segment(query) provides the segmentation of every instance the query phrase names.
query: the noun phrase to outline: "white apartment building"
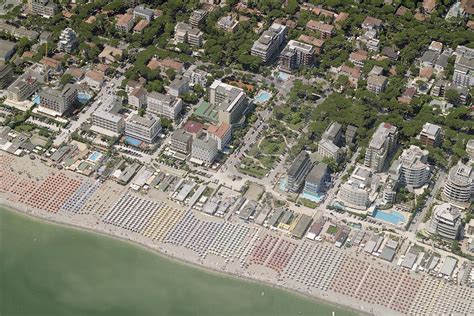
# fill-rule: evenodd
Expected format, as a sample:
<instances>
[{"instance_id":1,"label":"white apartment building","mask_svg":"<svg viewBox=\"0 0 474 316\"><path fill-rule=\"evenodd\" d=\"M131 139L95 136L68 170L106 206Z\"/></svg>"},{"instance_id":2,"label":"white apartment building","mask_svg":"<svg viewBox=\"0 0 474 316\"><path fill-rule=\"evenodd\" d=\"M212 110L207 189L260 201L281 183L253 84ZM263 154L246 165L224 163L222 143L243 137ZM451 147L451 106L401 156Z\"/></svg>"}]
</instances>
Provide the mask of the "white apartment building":
<instances>
[{"instance_id":1,"label":"white apartment building","mask_svg":"<svg viewBox=\"0 0 474 316\"><path fill-rule=\"evenodd\" d=\"M440 205L436 205L433 209L433 212L428 230L430 233L439 235L442 237L452 239L458 239L459 233L461 226L461 215L460 210L448 203L444 203Z\"/></svg>"},{"instance_id":2,"label":"white apartment building","mask_svg":"<svg viewBox=\"0 0 474 316\"><path fill-rule=\"evenodd\" d=\"M40 87L39 83L36 77L31 75L29 71L27 71L13 82L7 89L7 99L11 101L18 102L24 101L34 94Z\"/></svg>"},{"instance_id":3,"label":"white apartment building","mask_svg":"<svg viewBox=\"0 0 474 316\"><path fill-rule=\"evenodd\" d=\"M203 32L202 32L198 29L193 27L189 24L182 22L178 22L175 27L175 35L174 37L176 41L182 43L186 43L194 46L198 46L198 47L202 46L203 36Z\"/></svg>"},{"instance_id":4,"label":"white apartment building","mask_svg":"<svg viewBox=\"0 0 474 316\"><path fill-rule=\"evenodd\" d=\"M159 120L151 116L142 117L136 114L134 114L127 119L125 123L125 135L142 141L149 144L154 143L160 132L162 128Z\"/></svg>"},{"instance_id":5,"label":"white apartment building","mask_svg":"<svg viewBox=\"0 0 474 316\"><path fill-rule=\"evenodd\" d=\"M427 162L427 158L429 153L427 150L423 150L416 146L412 145L409 148L404 150L400 156L398 160L399 164L400 179L401 183L412 187L417 188L423 186L429 179L431 173L431 169Z\"/></svg>"},{"instance_id":6,"label":"white apartment building","mask_svg":"<svg viewBox=\"0 0 474 316\"><path fill-rule=\"evenodd\" d=\"M125 126L125 122L123 118L119 113L122 108L122 100L119 96L112 95L105 100L100 106L97 110L92 113L92 125L91 129L94 131L107 136L114 137L118 136L124 132Z\"/></svg>"},{"instance_id":7,"label":"white apartment building","mask_svg":"<svg viewBox=\"0 0 474 316\"><path fill-rule=\"evenodd\" d=\"M379 186L379 178L372 174L370 169L357 165L352 174L347 182L341 185L338 195L338 200L343 206L357 210L365 210L368 208L375 198L377 190Z\"/></svg>"},{"instance_id":8,"label":"white apartment building","mask_svg":"<svg viewBox=\"0 0 474 316\"><path fill-rule=\"evenodd\" d=\"M157 92L152 92L147 94L147 112L157 115L161 115L170 119L175 120L178 116L182 109L183 101L179 98L169 95L162 94Z\"/></svg>"},{"instance_id":9,"label":"white apartment building","mask_svg":"<svg viewBox=\"0 0 474 316\"><path fill-rule=\"evenodd\" d=\"M370 168L376 172L381 172L383 168L387 158L392 152L396 148L397 142L397 136L398 134L397 127L387 123L381 123L372 137L372 138L366 151L364 162L365 166Z\"/></svg>"},{"instance_id":10,"label":"white apartment building","mask_svg":"<svg viewBox=\"0 0 474 316\"><path fill-rule=\"evenodd\" d=\"M218 104L219 108L218 119L220 123L224 122L230 125L238 123L247 109L248 101L247 97L244 91L240 88L224 83L219 80L215 80L209 88L209 99L211 104Z\"/></svg>"},{"instance_id":11,"label":"white apartment building","mask_svg":"<svg viewBox=\"0 0 474 316\"><path fill-rule=\"evenodd\" d=\"M210 137L205 133L201 133L197 138L193 140L192 145L191 157L195 160L202 162L208 165L210 165L214 162L217 157L218 153L218 144L216 140Z\"/></svg>"},{"instance_id":12,"label":"white apartment building","mask_svg":"<svg viewBox=\"0 0 474 316\"><path fill-rule=\"evenodd\" d=\"M74 51L78 46L78 41L77 36L75 31L70 28L66 28L61 32L57 46L57 49L62 52L70 53Z\"/></svg>"},{"instance_id":13,"label":"white apartment building","mask_svg":"<svg viewBox=\"0 0 474 316\"><path fill-rule=\"evenodd\" d=\"M443 196L449 201L455 204L459 202L460 203L469 203L474 193L474 173L472 167L463 164L462 162L458 162L458 164L451 169L445 182L443 190Z\"/></svg>"},{"instance_id":14,"label":"white apartment building","mask_svg":"<svg viewBox=\"0 0 474 316\"><path fill-rule=\"evenodd\" d=\"M59 113L61 115L70 109L77 101L78 91L76 86L72 84L66 84L61 90L49 88L45 88L39 92L40 102L40 107Z\"/></svg>"},{"instance_id":15,"label":"white apartment building","mask_svg":"<svg viewBox=\"0 0 474 316\"><path fill-rule=\"evenodd\" d=\"M268 30L264 31L257 41L255 41L251 49L251 55L261 57L264 63L268 62L277 52L284 43L286 39L287 31L287 27L281 24L273 23Z\"/></svg>"}]
</instances>

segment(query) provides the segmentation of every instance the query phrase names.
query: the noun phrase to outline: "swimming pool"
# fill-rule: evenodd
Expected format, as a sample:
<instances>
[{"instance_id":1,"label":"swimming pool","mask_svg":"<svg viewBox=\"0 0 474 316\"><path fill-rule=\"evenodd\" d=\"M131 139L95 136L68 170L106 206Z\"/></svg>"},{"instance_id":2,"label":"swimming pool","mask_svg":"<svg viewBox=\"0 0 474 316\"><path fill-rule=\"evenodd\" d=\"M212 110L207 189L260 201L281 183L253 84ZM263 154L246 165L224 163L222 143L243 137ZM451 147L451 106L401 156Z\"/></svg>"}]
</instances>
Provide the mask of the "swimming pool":
<instances>
[{"instance_id":1,"label":"swimming pool","mask_svg":"<svg viewBox=\"0 0 474 316\"><path fill-rule=\"evenodd\" d=\"M102 156L101 152L95 151L88 157L88 161L89 160L93 162L97 162Z\"/></svg>"},{"instance_id":2,"label":"swimming pool","mask_svg":"<svg viewBox=\"0 0 474 316\"><path fill-rule=\"evenodd\" d=\"M126 136L125 139L125 143L129 144L133 146L138 147L140 146L142 142L139 140L132 137Z\"/></svg>"},{"instance_id":3,"label":"swimming pool","mask_svg":"<svg viewBox=\"0 0 474 316\"><path fill-rule=\"evenodd\" d=\"M86 103L90 100L91 96L89 94L85 93L78 93L78 100L81 104L85 104Z\"/></svg>"},{"instance_id":4,"label":"swimming pool","mask_svg":"<svg viewBox=\"0 0 474 316\"><path fill-rule=\"evenodd\" d=\"M255 102L260 104L263 103L267 102L272 96L272 94L270 92L266 91L260 91L256 97L254 99Z\"/></svg>"},{"instance_id":5,"label":"swimming pool","mask_svg":"<svg viewBox=\"0 0 474 316\"><path fill-rule=\"evenodd\" d=\"M280 178L279 184L279 188L280 190L285 191L287 182L287 179L286 178L282 178L281 180Z\"/></svg>"},{"instance_id":6,"label":"swimming pool","mask_svg":"<svg viewBox=\"0 0 474 316\"><path fill-rule=\"evenodd\" d=\"M284 72L280 71L278 75L278 78L283 81L287 81L289 77L289 74L288 74Z\"/></svg>"},{"instance_id":7,"label":"swimming pool","mask_svg":"<svg viewBox=\"0 0 474 316\"><path fill-rule=\"evenodd\" d=\"M302 195L302 197L309 200L317 203L321 202L324 198L324 196L323 194L319 194L315 195L307 192L303 192Z\"/></svg>"},{"instance_id":8,"label":"swimming pool","mask_svg":"<svg viewBox=\"0 0 474 316\"><path fill-rule=\"evenodd\" d=\"M375 210L373 216L375 218L383 221L388 222L394 225L400 225L398 224L403 223L407 220L406 219L403 214L400 213L395 211L390 212L390 213L379 210Z\"/></svg>"},{"instance_id":9,"label":"swimming pool","mask_svg":"<svg viewBox=\"0 0 474 316\"><path fill-rule=\"evenodd\" d=\"M41 96L37 95L33 98L33 103L37 105L41 104L40 103L40 97Z\"/></svg>"}]
</instances>

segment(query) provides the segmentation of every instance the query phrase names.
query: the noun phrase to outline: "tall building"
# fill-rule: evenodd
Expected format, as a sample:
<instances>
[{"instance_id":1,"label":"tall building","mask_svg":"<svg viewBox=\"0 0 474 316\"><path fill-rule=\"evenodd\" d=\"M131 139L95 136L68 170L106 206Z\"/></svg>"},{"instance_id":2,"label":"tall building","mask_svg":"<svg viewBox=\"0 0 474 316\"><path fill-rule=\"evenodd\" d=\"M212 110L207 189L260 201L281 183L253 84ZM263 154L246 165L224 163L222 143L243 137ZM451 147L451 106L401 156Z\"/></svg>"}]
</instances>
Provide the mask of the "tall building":
<instances>
[{"instance_id":1,"label":"tall building","mask_svg":"<svg viewBox=\"0 0 474 316\"><path fill-rule=\"evenodd\" d=\"M72 84L67 84L61 89L45 88L39 92L40 102L40 107L56 112L62 115L66 112L72 108L77 101L78 93L77 87Z\"/></svg>"},{"instance_id":2,"label":"tall building","mask_svg":"<svg viewBox=\"0 0 474 316\"><path fill-rule=\"evenodd\" d=\"M192 27L196 28L199 28L204 22L207 16L208 12L208 11L202 9L198 9L198 10L193 11L189 19L189 23Z\"/></svg>"},{"instance_id":3,"label":"tall building","mask_svg":"<svg viewBox=\"0 0 474 316\"><path fill-rule=\"evenodd\" d=\"M27 71L13 82L7 89L7 99L11 101L17 102L21 102L27 99L37 91L41 87L36 77L32 75L29 71Z\"/></svg>"},{"instance_id":4,"label":"tall building","mask_svg":"<svg viewBox=\"0 0 474 316\"><path fill-rule=\"evenodd\" d=\"M304 192L313 196L317 196L321 192L324 187L324 183L327 181L329 174L329 170L326 164L320 163L313 166L311 170L306 177L305 182L304 188Z\"/></svg>"},{"instance_id":5,"label":"tall building","mask_svg":"<svg viewBox=\"0 0 474 316\"><path fill-rule=\"evenodd\" d=\"M429 123L425 123L419 136L421 144L428 145L435 147L438 146L441 142L441 127L437 125Z\"/></svg>"},{"instance_id":6,"label":"tall building","mask_svg":"<svg viewBox=\"0 0 474 316\"><path fill-rule=\"evenodd\" d=\"M452 239L458 239L459 233L461 226L461 215L460 211L449 203L445 203L443 204L434 206L430 224L428 229L430 233L439 235L442 237Z\"/></svg>"},{"instance_id":7,"label":"tall building","mask_svg":"<svg viewBox=\"0 0 474 316\"><path fill-rule=\"evenodd\" d=\"M58 12L56 4L51 0L29 0L28 3L29 5L29 9L34 13L49 18L53 16Z\"/></svg>"},{"instance_id":8,"label":"tall building","mask_svg":"<svg viewBox=\"0 0 474 316\"><path fill-rule=\"evenodd\" d=\"M121 135L125 128L125 122L123 117L119 113L122 108L122 98L112 95L105 100L100 106L97 110L92 113L92 125L91 129L101 134L112 137Z\"/></svg>"},{"instance_id":9,"label":"tall building","mask_svg":"<svg viewBox=\"0 0 474 316\"><path fill-rule=\"evenodd\" d=\"M209 88L209 99L211 104L218 104L218 119L220 123L224 122L230 125L234 125L239 122L247 109L248 101L246 94L242 89L222 82L216 79Z\"/></svg>"},{"instance_id":10,"label":"tall building","mask_svg":"<svg viewBox=\"0 0 474 316\"><path fill-rule=\"evenodd\" d=\"M456 59L454 68L453 77L452 81L454 85L457 85L465 87L470 87L474 85L474 49L463 46L458 46L455 51Z\"/></svg>"},{"instance_id":11,"label":"tall building","mask_svg":"<svg viewBox=\"0 0 474 316\"><path fill-rule=\"evenodd\" d=\"M313 64L314 58L315 48L311 45L293 40L290 40L286 46L280 54L280 69L286 71L290 72L302 66L309 66Z\"/></svg>"},{"instance_id":12,"label":"tall building","mask_svg":"<svg viewBox=\"0 0 474 316\"><path fill-rule=\"evenodd\" d=\"M152 92L147 94L147 112L157 115L161 115L170 119L175 120L178 116L182 109L182 105L183 103L181 99L170 95L167 95L156 92Z\"/></svg>"},{"instance_id":13,"label":"tall building","mask_svg":"<svg viewBox=\"0 0 474 316\"><path fill-rule=\"evenodd\" d=\"M289 192L298 193L301 189L305 179L307 175L311 168L312 164L309 155L306 151L301 151L297 156L290 167L287 172L287 181L286 188Z\"/></svg>"},{"instance_id":14,"label":"tall building","mask_svg":"<svg viewBox=\"0 0 474 316\"><path fill-rule=\"evenodd\" d=\"M175 27L175 36L174 36L176 41L182 43L187 43L187 44L200 47L202 44L203 36L203 32L202 32L198 29L193 27L189 24L182 22L178 22Z\"/></svg>"},{"instance_id":15,"label":"tall building","mask_svg":"<svg viewBox=\"0 0 474 316\"><path fill-rule=\"evenodd\" d=\"M0 89L4 89L12 83L13 79L13 70L11 66L10 65L2 64L4 65L0 65Z\"/></svg>"},{"instance_id":16,"label":"tall building","mask_svg":"<svg viewBox=\"0 0 474 316\"><path fill-rule=\"evenodd\" d=\"M77 36L75 31L70 28L67 28L62 31L57 45L57 49L62 52L69 53L73 52L78 46L78 41Z\"/></svg>"},{"instance_id":17,"label":"tall building","mask_svg":"<svg viewBox=\"0 0 474 316\"><path fill-rule=\"evenodd\" d=\"M426 150L421 150L418 146L411 145L409 148L404 150L400 156L398 160L400 168L399 170L400 174L400 179L401 183L412 187L417 188L423 186L429 179L431 172L430 166L427 163L427 159L429 152Z\"/></svg>"},{"instance_id":18,"label":"tall building","mask_svg":"<svg viewBox=\"0 0 474 316\"><path fill-rule=\"evenodd\" d=\"M178 152L186 154L190 154L193 138L193 136L185 131L184 129L176 129L171 136L171 149Z\"/></svg>"},{"instance_id":19,"label":"tall building","mask_svg":"<svg viewBox=\"0 0 474 316\"><path fill-rule=\"evenodd\" d=\"M325 131L322 136L322 139L318 143L318 154L326 158L332 158L337 162L341 161L344 157L345 153L345 149L338 147L342 139L342 125L336 122L332 122Z\"/></svg>"},{"instance_id":20,"label":"tall building","mask_svg":"<svg viewBox=\"0 0 474 316\"><path fill-rule=\"evenodd\" d=\"M207 130L208 134L218 142L218 149L222 151L230 142L231 140L231 134L232 130L230 125L224 122L223 122L218 125L210 125L208 129Z\"/></svg>"},{"instance_id":21,"label":"tall building","mask_svg":"<svg viewBox=\"0 0 474 316\"><path fill-rule=\"evenodd\" d=\"M205 133L201 133L197 138L193 140L192 144L192 148L191 157L196 160L204 163L210 165L214 162L217 157L218 153L218 144L216 140L210 137Z\"/></svg>"},{"instance_id":22,"label":"tall building","mask_svg":"<svg viewBox=\"0 0 474 316\"><path fill-rule=\"evenodd\" d=\"M346 207L358 210L366 210L370 205L373 199L374 194L376 194L379 184L378 178L372 175L371 169L359 166L356 166L348 181L341 185L338 195L338 201Z\"/></svg>"},{"instance_id":23,"label":"tall building","mask_svg":"<svg viewBox=\"0 0 474 316\"><path fill-rule=\"evenodd\" d=\"M460 203L466 203L470 202L471 198L474 193L474 173L473 168L463 164L462 162L458 162L450 171L444 185L443 196L449 201L455 204L459 202Z\"/></svg>"},{"instance_id":24,"label":"tall building","mask_svg":"<svg viewBox=\"0 0 474 316\"><path fill-rule=\"evenodd\" d=\"M380 172L383 168L387 158L393 151L397 145L397 136L398 134L397 127L387 123L381 123L372 137L372 138L366 151L364 162L365 166L370 168L376 172Z\"/></svg>"},{"instance_id":25,"label":"tall building","mask_svg":"<svg viewBox=\"0 0 474 316\"><path fill-rule=\"evenodd\" d=\"M161 126L160 121L155 118L151 116L142 117L136 114L134 114L127 119L125 123L125 135L142 141L149 144L154 143L158 136L161 130Z\"/></svg>"},{"instance_id":26,"label":"tall building","mask_svg":"<svg viewBox=\"0 0 474 316\"><path fill-rule=\"evenodd\" d=\"M287 27L281 24L273 23L269 29L263 32L257 41L255 41L251 49L251 55L261 57L263 62L266 63L273 57L284 43L286 39L287 31Z\"/></svg>"}]
</instances>

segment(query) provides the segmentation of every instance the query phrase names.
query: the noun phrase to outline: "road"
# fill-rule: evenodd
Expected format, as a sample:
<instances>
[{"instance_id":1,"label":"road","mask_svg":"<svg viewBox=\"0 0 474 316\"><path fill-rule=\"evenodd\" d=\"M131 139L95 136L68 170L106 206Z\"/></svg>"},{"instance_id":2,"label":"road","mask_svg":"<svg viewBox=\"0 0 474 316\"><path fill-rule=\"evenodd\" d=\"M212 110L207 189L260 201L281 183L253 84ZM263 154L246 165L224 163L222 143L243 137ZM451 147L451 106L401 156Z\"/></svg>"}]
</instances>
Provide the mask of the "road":
<instances>
[{"instance_id":1,"label":"road","mask_svg":"<svg viewBox=\"0 0 474 316\"><path fill-rule=\"evenodd\" d=\"M434 185L421 212L414 218L409 228L410 233L411 232L415 232L419 230L420 226L419 225L423 223L423 219L429 210L435 200L438 191L444 184L445 179L447 174L443 171L439 169L438 176ZM424 225L422 225L422 229Z\"/></svg>"}]
</instances>

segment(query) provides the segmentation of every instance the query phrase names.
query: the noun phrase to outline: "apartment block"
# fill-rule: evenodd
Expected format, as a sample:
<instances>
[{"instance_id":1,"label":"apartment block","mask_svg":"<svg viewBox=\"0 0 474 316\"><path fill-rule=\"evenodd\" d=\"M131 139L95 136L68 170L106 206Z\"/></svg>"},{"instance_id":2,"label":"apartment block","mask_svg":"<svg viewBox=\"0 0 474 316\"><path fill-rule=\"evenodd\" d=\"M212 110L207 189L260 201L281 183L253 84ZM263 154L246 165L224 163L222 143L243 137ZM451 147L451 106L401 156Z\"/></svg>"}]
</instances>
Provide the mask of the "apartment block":
<instances>
[{"instance_id":1,"label":"apartment block","mask_svg":"<svg viewBox=\"0 0 474 316\"><path fill-rule=\"evenodd\" d=\"M461 227L462 221L460 210L454 206L448 203L442 203L444 204L434 206L431 219L429 224L428 231L433 234L436 234L442 237L455 240L458 239Z\"/></svg>"},{"instance_id":2,"label":"apartment block","mask_svg":"<svg viewBox=\"0 0 474 316\"><path fill-rule=\"evenodd\" d=\"M137 139L149 144L154 143L158 136L162 128L159 120L158 120L152 116L147 116L143 117L135 114L128 118L125 122L125 135L132 138Z\"/></svg>"},{"instance_id":3,"label":"apartment block","mask_svg":"<svg viewBox=\"0 0 474 316\"><path fill-rule=\"evenodd\" d=\"M152 92L147 94L147 112L157 115L161 115L170 119L175 120L178 116L182 109L183 101L179 98L169 95L162 94L157 92Z\"/></svg>"},{"instance_id":4,"label":"apartment block","mask_svg":"<svg viewBox=\"0 0 474 316\"><path fill-rule=\"evenodd\" d=\"M423 126L422 130L419 135L420 141L422 144L431 146L436 147L441 143L442 137L441 132L442 134L441 128L440 126L430 123L425 123Z\"/></svg>"},{"instance_id":5,"label":"apartment block","mask_svg":"<svg viewBox=\"0 0 474 316\"><path fill-rule=\"evenodd\" d=\"M197 46L199 47L202 46L203 36L203 32L202 32L198 29L193 27L189 24L181 22L178 22L175 27L175 33L174 37L176 41L182 43L186 43L190 45Z\"/></svg>"},{"instance_id":6,"label":"apartment block","mask_svg":"<svg viewBox=\"0 0 474 316\"><path fill-rule=\"evenodd\" d=\"M381 172L385 164L387 158L393 151L396 148L397 144L398 131L396 127L388 123L381 123L372 137L368 147L367 147L364 161L364 165L370 168L376 172Z\"/></svg>"},{"instance_id":7,"label":"apartment block","mask_svg":"<svg viewBox=\"0 0 474 316\"><path fill-rule=\"evenodd\" d=\"M450 171L444 185L443 192L443 197L450 202L454 204L461 203L461 204L470 202L474 193L474 172L472 167L466 165L459 161Z\"/></svg>"},{"instance_id":8,"label":"apartment block","mask_svg":"<svg viewBox=\"0 0 474 316\"><path fill-rule=\"evenodd\" d=\"M20 102L24 101L34 94L40 87L40 85L36 77L32 75L29 71L27 71L13 82L7 89L7 99L16 102Z\"/></svg>"},{"instance_id":9,"label":"apartment block","mask_svg":"<svg viewBox=\"0 0 474 316\"><path fill-rule=\"evenodd\" d=\"M191 157L196 160L205 164L210 165L214 162L217 157L218 153L218 142L205 133L201 133L197 138L193 140L192 145Z\"/></svg>"},{"instance_id":10,"label":"apartment block","mask_svg":"<svg viewBox=\"0 0 474 316\"><path fill-rule=\"evenodd\" d=\"M290 72L302 66L309 66L313 64L314 60L315 48L311 45L300 42L294 40L290 40L286 46L280 54L280 69L286 71Z\"/></svg>"},{"instance_id":11,"label":"apartment block","mask_svg":"<svg viewBox=\"0 0 474 316\"><path fill-rule=\"evenodd\" d=\"M244 91L240 88L224 83L219 80L215 80L209 88L209 99L211 104L218 104L218 120L220 123L224 122L230 125L233 125L238 123L247 109L248 103L248 99Z\"/></svg>"},{"instance_id":12,"label":"apartment block","mask_svg":"<svg viewBox=\"0 0 474 316\"><path fill-rule=\"evenodd\" d=\"M416 146L412 145L409 148L404 150L398 159L400 176L400 181L402 184L416 188L420 187L427 183L430 177L431 173L431 169L427 162L427 158L429 153L427 150L423 150Z\"/></svg>"},{"instance_id":13,"label":"apartment block","mask_svg":"<svg viewBox=\"0 0 474 316\"><path fill-rule=\"evenodd\" d=\"M29 8L33 13L49 18L53 17L58 11L56 4L51 0L29 0L28 2Z\"/></svg>"},{"instance_id":14,"label":"apartment block","mask_svg":"<svg viewBox=\"0 0 474 316\"><path fill-rule=\"evenodd\" d=\"M287 172L287 179L286 190L293 193L298 193L302 188L305 179L312 166L312 164L309 155L306 151L301 151L296 157Z\"/></svg>"},{"instance_id":15,"label":"apartment block","mask_svg":"<svg viewBox=\"0 0 474 316\"><path fill-rule=\"evenodd\" d=\"M67 84L61 89L45 88L39 92L40 102L40 107L56 112L62 115L71 109L77 101L78 91L76 86L72 84Z\"/></svg>"},{"instance_id":16,"label":"apartment block","mask_svg":"<svg viewBox=\"0 0 474 316\"><path fill-rule=\"evenodd\" d=\"M191 152L191 148L193 139L193 136L188 133L183 129L176 129L171 136L171 146L170 146L172 150L185 154L189 154Z\"/></svg>"},{"instance_id":17,"label":"apartment block","mask_svg":"<svg viewBox=\"0 0 474 316\"><path fill-rule=\"evenodd\" d=\"M92 113L92 125L91 129L101 134L108 136L118 136L123 133L125 127L125 123L124 119L120 113L122 106L122 100L119 96L112 95L105 100L100 106L97 110Z\"/></svg>"},{"instance_id":18,"label":"apartment block","mask_svg":"<svg viewBox=\"0 0 474 316\"><path fill-rule=\"evenodd\" d=\"M251 55L261 57L263 62L266 63L275 55L286 40L287 31L287 27L281 24L273 23L269 29L263 32L257 41L255 41L251 49Z\"/></svg>"}]
</instances>

